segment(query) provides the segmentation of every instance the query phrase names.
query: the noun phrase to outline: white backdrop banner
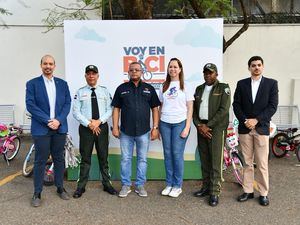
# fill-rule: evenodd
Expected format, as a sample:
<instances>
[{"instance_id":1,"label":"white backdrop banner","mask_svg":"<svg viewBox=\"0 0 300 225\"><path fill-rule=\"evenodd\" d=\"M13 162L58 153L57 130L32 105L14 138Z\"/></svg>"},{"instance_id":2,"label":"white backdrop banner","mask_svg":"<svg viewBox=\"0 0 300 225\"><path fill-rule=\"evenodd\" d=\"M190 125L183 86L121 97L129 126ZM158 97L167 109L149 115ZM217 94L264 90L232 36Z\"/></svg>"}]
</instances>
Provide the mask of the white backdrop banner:
<instances>
[{"instance_id":1,"label":"white backdrop banner","mask_svg":"<svg viewBox=\"0 0 300 225\"><path fill-rule=\"evenodd\" d=\"M193 88L203 83L203 67L206 63L211 62L217 65L219 73L219 79L222 80L223 19L190 19L188 20L124 20L111 21L107 20L87 21L64 21L66 79L69 85L72 97L74 97L76 90L85 85L84 69L88 64L93 64L98 67L100 76L98 84L108 87L112 97L118 85L128 80L128 66L131 61L139 61L143 66L143 80L150 83L157 89L164 80L166 76L167 65L170 59L174 57L179 58L183 64L184 73L186 82L189 82ZM197 143L196 132L193 125L192 130L190 134L185 151L185 160L195 160L195 154ZM162 142L157 140L151 143L149 151L149 158L162 159ZM76 146L78 147L78 124L70 112L69 119L69 132L72 136ZM111 136L110 139L110 154L120 154L119 145L119 140ZM111 126L111 119L108 124Z\"/></svg>"}]
</instances>

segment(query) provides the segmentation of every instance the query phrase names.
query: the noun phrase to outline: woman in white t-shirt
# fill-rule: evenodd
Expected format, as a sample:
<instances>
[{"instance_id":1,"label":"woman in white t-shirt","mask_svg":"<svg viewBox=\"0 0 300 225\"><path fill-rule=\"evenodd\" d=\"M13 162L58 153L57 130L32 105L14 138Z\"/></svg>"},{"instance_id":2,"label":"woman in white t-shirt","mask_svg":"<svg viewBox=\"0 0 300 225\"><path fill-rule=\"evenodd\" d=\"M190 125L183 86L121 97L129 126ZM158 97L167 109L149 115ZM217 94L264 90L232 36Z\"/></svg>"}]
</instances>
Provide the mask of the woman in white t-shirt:
<instances>
[{"instance_id":1,"label":"woman in white t-shirt","mask_svg":"<svg viewBox=\"0 0 300 225\"><path fill-rule=\"evenodd\" d=\"M176 58L172 58L168 64L166 80L163 84L159 96L160 100L162 104L160 110L160 121L159 128L162 138L164 153L164 159L166 174L166 188L160 193L165 196L178 197L182 192L182 187L184 164L184 152L186 141L190 131L193 107L193 92L184 81L184 76L182 64L180 60Z\"/></svg>"}]
</instances>

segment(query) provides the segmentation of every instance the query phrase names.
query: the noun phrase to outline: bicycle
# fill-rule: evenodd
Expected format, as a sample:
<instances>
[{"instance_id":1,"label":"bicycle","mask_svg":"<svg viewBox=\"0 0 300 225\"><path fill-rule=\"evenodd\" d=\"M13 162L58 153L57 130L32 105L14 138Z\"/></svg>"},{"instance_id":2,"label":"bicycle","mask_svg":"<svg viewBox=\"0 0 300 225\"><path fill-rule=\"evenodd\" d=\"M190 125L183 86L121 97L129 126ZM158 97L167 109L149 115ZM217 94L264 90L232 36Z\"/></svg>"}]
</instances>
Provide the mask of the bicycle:
<instances>
[{"instance_id":1,"label":"bicycle","mask_svg":"<svg viewBox=\"0 0 300 225\"><path fill-rule=\"evenodd\" d=\"M36 145L32 144L26 156L24 161L23 166L22 172L23 176L27 177L31 177L33 173L34 161L35 146ZM50 156L46 164L44 175L44 182L43 180L44 185L49 186L53 185L54 183L54 164L51 159L51 157Z\"/></svg>"},{"instance_id":2,"label":"bicycle","mask_svg":"<svg viewBox=\"0 0 300 225\"><path fill-rule=\"evenodd\" d=\"M243 161L240 155L239 154L237 147L238 145L238 139L237 135L233 132L229 133L228 133L226 137L226 144L224 147L224 165L223 163L224 169L222 170L227 170L231 165L232 167L234 176L237 182L241 185L242 185L243 179Z\"/></svg>"},{"instance_id":3,"label":"bicycle","mask_svg":"<svg viewBox=\"0 0 300 225\"><path fill-rule=\"evenodd\" d=\"M294 151L296 155L299 162L300 162L300 134L293 135L298 131L298 128L289 128L287 129L278 129L279 133L274 136L272 143L272 151L275 157L280 158L284 157L288 152L289 151Z\"/></svg>"},{"instance_id":4,"label":"bicycle","mask_svg":"<svg viewBox=\"0 0 300 225\"><path fill-rule=\"evenodd\" d=\"M145 81L151 80L153 76L152 72L148 71L147 68L146 64L143 62L144 56L145 55L141 54L140 53L138 62L140 63L142 70L142 76L143 80L147 80Z\"/></svg>"},{"instance_id":5,"label":"bicycle","mask_svg":"<svg viewBox=\"0 0 300 225\"><path fill-rule=\"evenodd\" d=\"M7 165L9 165L9 161L13 160L15 158L19 151L21 143L21 140L19 136L22 132L23 130L19 127L13 126L11 125L7 127L6 125L2 124L0 124L0 154L2 154L4 158L4 159L7 163Z\"/></svg>"},{"instance_id":6,"label":"bicycle","mask_svg":"<svg viewBox=\"0 0 300 225\"><path fill-rule=\"evenodd\" d=\"M35 148L34 144L32 144L25 158L23 165L22 173L24 177L29 177L33 174L34 160L34 154ZM76 167L78 162L78 160L74 155L73 153L69 153L72 151L73 146L72 139L70 135L66 135L65 150L67 164L66 168L68 165ZM54 184L54 164L50 156L46 164L44 176L44 185L49 186Z\"/></svg>"},{"instance_id":7,"label":"bicycle","mask_svg":"<svg viewBox=\"0 0 300 225\"><path fill-rule=\"evenodd\" d=\"M148 71L147 68L143 68L142 70L142 74L143 80L147 80L146 81L153 79L151 78L153 77L152 72Z\"/></svg>"}]
</instances>

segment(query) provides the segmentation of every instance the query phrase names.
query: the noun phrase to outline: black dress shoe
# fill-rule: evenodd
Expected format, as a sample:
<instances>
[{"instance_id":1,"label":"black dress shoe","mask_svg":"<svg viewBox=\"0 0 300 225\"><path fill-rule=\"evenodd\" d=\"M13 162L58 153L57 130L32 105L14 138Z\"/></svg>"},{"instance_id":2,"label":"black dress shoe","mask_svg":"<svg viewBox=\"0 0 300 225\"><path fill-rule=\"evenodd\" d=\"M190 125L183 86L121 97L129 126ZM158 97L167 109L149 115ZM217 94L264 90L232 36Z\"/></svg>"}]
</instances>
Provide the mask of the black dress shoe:
<instances>
[{"instance_id":1,"label":"black dress shoe","mask_svg":"<svg viewBox=\"0 0 300 225\"><path fill-rule=\"evenodd\" d=\"M210 195L209 201L209 205L213 207L218 205L219 201L219 197L215 195Z\"/></svg>"},{"instance_id":2,"label":"black dress shoe","mask_svg":"<svg viewBox=\"0 0 300 225\"><path fill-rule=\"evenodd\" d=\"M253 192L251 193L244 193L237 198L238 201L240 202L244 202L248 200L249 199L253 199L254 197L254 193Z\"/></svg>"},{"instance_id":3,"label":"black dress shoe","mask_svg":"<svg viewBox=\"0 0 300 225\"><path fill-rule=\"evenodd\" d=\"M269 200L267 196L259 196L259 201L260 205L264 206L268 206L269 204Z\"/></svg>"},{"instance_id":4,"label":"black dress shoe","mask_svg":"<svg viewBox=\"0 0 300 225\"><path fill-rule=\"evenodd\" d=\"M85 188L77 188L74 193L73 196L73 198L80 198L85 191Z\"/></svg>"},{"instance_id":5,"label":"black dress shoe","mask_svg":"<svg viewBox=\"0 0 300 225\"><path fill-rule=\"evenodd\" d=\"M200 190L193 193L194 196L197 197L203 197L207 195L209 195L209 189L207 188L201 188Z\"/></svg>"},{"instance_id":6,"label":"black dress shoe","mask_svg":"<svg viewBox=\"0 0 300 225\"><path fill-rule=\"evenodd\" d=\"M107 192L112 195L116 195L117 193L117 191L110 185L105 185L103 189L106 193Z\"/></svg>"}]
</instances>

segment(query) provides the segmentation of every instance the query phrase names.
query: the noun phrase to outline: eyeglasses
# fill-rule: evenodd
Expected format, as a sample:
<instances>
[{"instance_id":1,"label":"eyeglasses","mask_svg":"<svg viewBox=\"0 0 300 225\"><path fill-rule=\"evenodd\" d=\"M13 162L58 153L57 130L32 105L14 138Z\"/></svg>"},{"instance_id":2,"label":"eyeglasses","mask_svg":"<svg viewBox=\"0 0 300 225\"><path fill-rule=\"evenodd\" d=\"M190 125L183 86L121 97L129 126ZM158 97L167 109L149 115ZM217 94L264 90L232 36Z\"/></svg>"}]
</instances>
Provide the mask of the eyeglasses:
<instances>
[{"instance_id":1,"label":"eyeglasses","mask_svg":"<svg viewBox=\"0 0 300 225\"><path fill-rule=\"evenodd\" d=\"M139 72L143 70L140 69L130 69L129 72Z\"/></svg>"}]
</instances>

